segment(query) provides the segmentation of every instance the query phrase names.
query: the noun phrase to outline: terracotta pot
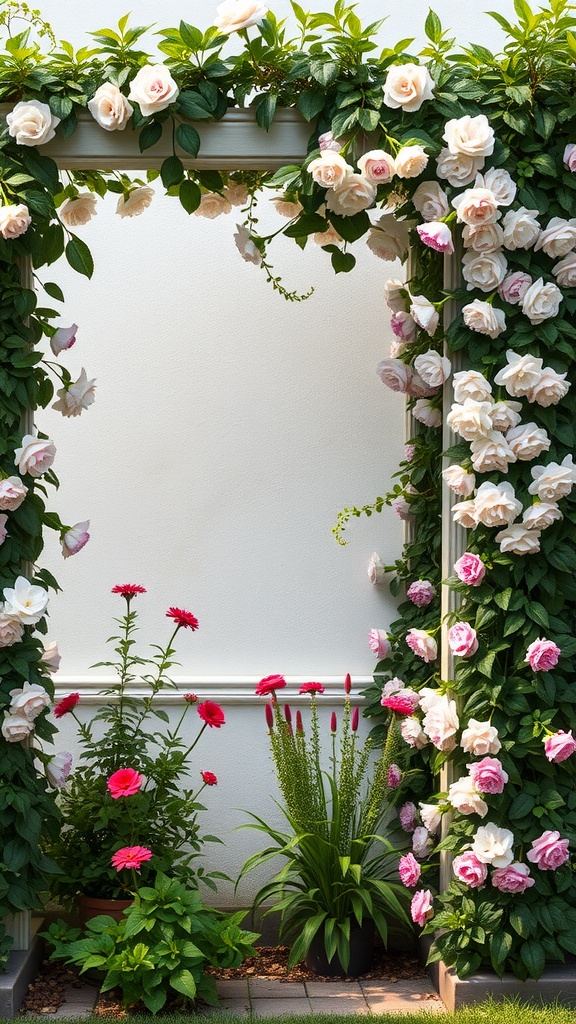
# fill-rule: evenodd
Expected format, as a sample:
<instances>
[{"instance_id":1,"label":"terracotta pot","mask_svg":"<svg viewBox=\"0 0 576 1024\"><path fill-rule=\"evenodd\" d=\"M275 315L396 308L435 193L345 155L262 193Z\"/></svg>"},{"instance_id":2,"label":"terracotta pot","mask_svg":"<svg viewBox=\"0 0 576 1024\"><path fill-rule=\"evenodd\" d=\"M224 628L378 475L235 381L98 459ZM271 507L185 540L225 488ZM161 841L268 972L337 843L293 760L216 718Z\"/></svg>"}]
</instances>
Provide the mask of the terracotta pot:
<instances>
[{"instance_id":1,"label":"terracotta pot","mask_svg":"<svg viewBox=\"0 0 576 1024\"><path fill-rule=\"evenodd\" d=\"M370 970L373 962L375 929L373 921L365 921L361 927L356 924L351 925L350 938L350 960L347 970L344 969L336 953L329 963L326 954L324 944L324 936L322 928L314 938L305 960L306 966L320 976L331 977L356 977Z\"/></svg>"},{"instance_id":2,"label":"terracotta pot","mask_svg":"<svg viewBox=\"0 0 576 1024\"><path fill-rule=\"evenodd\" d=\"M80 896L77 902L81 927L84 928L87 922L95 917L106 914L111 917L116 921L121 921L123 917L123 911L133 903L132 899L127 900L113 899L104 899L88 896Z\"/></svg>"}]
</instances>

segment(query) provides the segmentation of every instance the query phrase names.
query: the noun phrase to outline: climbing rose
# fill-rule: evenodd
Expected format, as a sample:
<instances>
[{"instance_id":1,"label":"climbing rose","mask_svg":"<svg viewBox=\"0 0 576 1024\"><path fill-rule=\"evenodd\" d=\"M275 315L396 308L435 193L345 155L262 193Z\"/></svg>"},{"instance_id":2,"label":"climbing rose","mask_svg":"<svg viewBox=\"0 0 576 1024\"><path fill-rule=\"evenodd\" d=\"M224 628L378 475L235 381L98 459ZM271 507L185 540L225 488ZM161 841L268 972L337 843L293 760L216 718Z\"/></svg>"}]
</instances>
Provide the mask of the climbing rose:
<instances>
[{"instance_id":1,"label":"climbing rose","mask_svg":"<svg viewBox=\"0 0 576 1024\"><path fill-rule=\"evenodd\" d=\"M429 580L417 580L411 584L407 591L407 597L412 603L418 607L428 606L436 595L436 590Z\"/></svg>"},{"instance_id":2,"label":"climbing rose","mask_svg":"<svg viewBox=\"0 0 576 1024\"><path fill-rule=\"evenodd\" d=\"M399 871L400 879L406 887L413 887L417 885L421 874L421 866L411 852L400 858L399 863Z\"/></svg>"},{"instance_id":3,"label":"climbing rose","mask_svg":"<svg viewBox=\"0 0 576 1024\"><path fill-rule=\"evenodd\" d=\"M406 642L415 655L421 658L427 663L433 661L437 658L437 644L434 638L429 635L429 633L423 630L411 628L406 637Z\"/></svg>"},{"instance_id":4,"label":"climbing rose","mask_svg":"<svg viewBox=\"0 0 576 1024\"><path fill-rule=\"evenodd\" d=\"M209 727L220 728L225 722L225 716L221 707L214 702L207 700L197 705L197 710L200 717Z\"/></svg>"},{"instance_id":5,"label":"climbing rose","mask_svg":"<svg viewBox=\"0 0 576 1024\"><path fill-rule=\"evenodd\" d=\"M379 659L387 658L391 650L391 644L385 631L384 631L375 628L370 630L368 637L368 641L370 649Z\"/></svg>"},{"instance_id":6,"label":"climbing rose","mask_svg":"<svg viewBox=\"0 0 576 1024\"><path fill-rule=\"evenodd\" d=\"M466 552L454 565L454 570L459 579L463 582L471 586L479 586L482 582L485 576L486 568L481 558L477 555Z\"/></svg>"},{"instance_id":7,"label":"climbing rose","mask_svg":"<svg viewBox=\"0 0 576 1024\"><path fill-rule=\"evenodd\" d=\"M73 760L72 754L65 752L59 752L51 757L46 766L46 774L50 786L55 789L59 789L65 784L70 772Z\"/></svg>"},{"instance_id":8,"label":"climbing rose","mask_svg":"<svg viewBox=\"0 0 576 1024\"><path fill-rule=\"evenodd\" d=\"M382 690L381 705L401 715L409 716L413 714L419 703L419 695L413 690L405 686L402 680L395 678L387 682Z\"/></svg>"},{"instance_id":9,"label":"climbing rose","mask_svg":"<svg viewBox=\"0 0 576 1024\"><path fill-rule=\"evenodd\" d=\"M399 818L402 829L407 832L413 832L416 826L416 807L414 803L410 802L406 802L399 810Z\"/></svg>"},{"instance_id":10,"label":"climbing rose","mask_svg":"<svg viewBox=\"0 0 576 1024\"><path fill-rule=\"evenodd\" d=\"M463 622L457 622L448 631L448 643L453 654L463 658L472 656L478 649L478 643L476 631L469 623Z\"/></svg>"},{"instance_id":11,"label":"climbing rose","mask_svg":"<svg viewBox=\"0 0 576 1024\"><path fill-rule=\"evenodd\" d=\"M61 700L53 709L54 716L59 719L74 709L80 701L80 694L77 692L70 694Z\"/></svg>"},{"instance_id":12,"label":"climbing rose","mask_svg":"<svg viewBox=\"0 0 576 1024\"><path fill-rule=\"evenodd\" d=\"M217 776L213 772L209 771L201 771L201 776L205 785L210 786L217 785L218 781Z\"/></svg>"},{"instance_id":13,"label":"climbing rose","mask_svg":"<svg viewBox=\"0 0 576 1024\"><path fill-rule=\"evenodd\" d=\"M428 919L433 916L433 898L430 890L418 890L412 899L411 904L411 915L413 922L423 927Z\"/></svg>"},{"instance_id":14,"label":"climbing rose","mask_svg":"<svg viewBox=\"0 0 576 1024\"><path fill-rule=\"evenodd\" d=\"M463 882L471 888L479 888L486 880L488 872L485 864L479 861L475 854L470 852L466 852L454 858L452 865L454 873L459 880Z\"/></svg>"},{"instance_id":15,"label":"climbing rose","mask_svg":"<svg viewBox=\"0 0 576 1024\"><path fill-rule=\"evenodd\" d=\"M107 782L107 787L113 799L130 796L136 794L141 788L143 781L143 776L134 769L130 768L121 768L111 775Z\"/></svg>"},{"instance_id":16,"label":"climbing rose","mask_svg":"<svg viewBox=\"0 0 576 1024\"><path fill-rule=\"evenodd\" d=\"M561 839L559 831L546 830L540 837L532 842L531 848L526 855L528 860L535 864L542 870L555 870L567 861L569 857L569 839Z\"/></svg>"},{"instance_id":17,"label":"climbing rose","mask_svg":"<svg viewBox=\"0 0 576 1024\"><path fill-rule=\"evenodd\" d=\"M258 696L266 696L286 686L286 681L282 675L272 675L262 679L256 686L255 693Z\"/></svg>"},{"instance_id":18,"label":"climbing rose","mask_svg":"<svg viewBox=\"0 0 576 1024\"><path fill-rule=\"evenodd\" d=\"M397 764L391 764L388 770L387 777L387 784L390 789L397 789L402 781L402 773Z\"/></svg>"},{"instance_id":19,"label":"climbing rose","mask_svg":"<svg viewBox=\"0 0 576 1024\"><path fill-rule=\"evenodd\" d=\"M548 671L557 665L561 650L553 641L544 638L540 638L530 644L527 650L525 661L529 663L533 671Z\"/></svg>"},{"instance_id":20,"label":"climbing rose","mask_svg":"<svg viewBox=\"0 0 576 1024\"><path fill-rule=\"evenodd\" d=\"M112 866L119 871L123 869L132 869L139 870L141 866L145 861L149 861L153 856L152 851L147 848L140 846L124 847L119 850L112 856L111 860Z\"/></svg>"},{"instance_id":21,"label":"climbing rose","mask_svg":"<svg viewBox=\"0 0 576 1024\"><path fill-rule=\"evenodd\" d=\"M501 794L509 778L508 774L504 770L501 763L497 758L485 757L480 761L467 766L474 784L479 792L490 794Z\"/></svg>"},{"instance_id":22,"label":"climbing rose","mask_svg":"<svg viewBox=\"0 0 576 1024\"><path fill-rule=\"evenodd\" d=\"M193 631L196 631L199 627L198 619L191 613L183 609L175 607L170 607L166 613L166 616L174 619L179 629L180 628L189 628Z\"/></svg>"},{"instance_id":23,"label":"climbing rose","mask_svg":"<svg viewBox=\"0 0 576 1024\"><path fill-rule=\"evenodd\" d=\"M572 755L576 749L576 741L572 735L572 731L566 732L560 730L555 735L547 736L544 741L545 755L550 762L560 763Z\"/></svg>"},{"instance_id":24,"label":"climbing rose","mask_svg":"<svg viewBox=\"0 0 576 1024\"><path fill-rule=\"evenodd\" d=\"M91 521L83 521L76 524L63 532L61 538L62 554L65 559L79 552L87 544L90 539L90 534L88 530Z\"/></svg>"},{"instance_id":25,"label":"climbing rose","mask_svg":"<svg viewBox=\"0 0 576 1024\"><path fill-rule=\"evenodd\" d=\"M513 862L508 867L498 869L493 872L491 880L493 885L502 892L521 893L535 884L535 880L530 875L530 871L528 865L518 862Z\"/></svg>"}]
</instances>

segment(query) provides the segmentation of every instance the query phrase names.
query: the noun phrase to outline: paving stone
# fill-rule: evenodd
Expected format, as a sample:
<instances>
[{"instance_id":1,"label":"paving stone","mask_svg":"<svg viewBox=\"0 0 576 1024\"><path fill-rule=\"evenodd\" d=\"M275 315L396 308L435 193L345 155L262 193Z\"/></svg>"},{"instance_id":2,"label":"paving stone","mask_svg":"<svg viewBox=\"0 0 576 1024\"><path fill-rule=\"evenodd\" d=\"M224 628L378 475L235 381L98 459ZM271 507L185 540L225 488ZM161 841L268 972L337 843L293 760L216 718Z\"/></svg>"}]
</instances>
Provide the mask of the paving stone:
<instances>
[{"instance_id":1,"label":"paving stone","mask_svg":"<svg viewBox=\"0 0 576 1024\"><path fill-rule=\"evenodd\" d=\"M392 982L387 979L378 980L372 979L360 980L359 984L363 992L367 995L368 993L376 995L388 993L395 994L403 993L411 994L409 993L423 994L434 991L434 987L430 978L417 978L408 980L401 980L397 982Z\"/></svg>"},{"instance_id":2,"label":"paving stone","mask_svg":"<svg viewBox=\"0 0 576 1024\"><path fill-rule=\"evenodd\" d=\"M430 992L430 998L426 998L426 994L418 993L410 993L386 992L378 996L367 993L366 997L370 1012L376 1014L394 1012L415 1012L423 1009L430 1013L443 1012L445 1008L441 999L434 993Z\"/></svg>"},{"instance_id":3,"label":"paving stone","mask_svg":"<svg viewBox=\"0 0 576 1024\"><path fill-rule=\"evenodd\" d=\"M251 999L275 997L282 999L305 998L307 994L304 983L294 982L286 982L276 979L255 979L251 978L249 981L249 990Z\"/></svg>"},{"instance_id":4,"label":"paving stone","mask_svg":"<svg viewBox=\"0 0 576 1024\"><path fill-rule=\"evenodd\" d=\"M250 1003L248 999L231 998L222 1000L218 1007L210 1008L211 1012L220 1012L224 1013L228 1012L238 1015L250 1016Z\"/></svg>"},{"instance_id":5,"label":"paving stone","mask_svg":"<svg viewBox=\"0 0 576 1024\"><path fill-rule=\"evenodd\" d=\"M356 1015L370 1014L370 1009L364 997L360 994L348 996L343 995L335 996L315 997L311 999L312 1013L316 1013L336 1015L343 1015L345 1014Z\"/></svg>"},{"instance_id":6,"label":"paving stone","mask_svg":"<svg viewBox=\"0 0 576 1024\"><path fill-rule=\"evenodd\" d=\"M318 996L325 997L347 996L354 995L362 995L362 990L358 981L347 982L343 981L326 982L326 983L315 981L306 981L305 984L308 996L314 998Z\"/></svg>"},{"instance_id":7,"label":"paving stone","mask_svg":"<svg viewBox=\"0 0 576 1024\"><path fill-rule=\"evenodd\" d=\"M242 978L237 979L216 979L216 987L221 999L237 999L242 998L247 1000L249 995L248 979Z\"/></svg>"},{"instance_id":8,"label":"paving stone","mask_svg":"<svg viewBox=\"0 0 576 1024\"><path fill-rule=\"evenodd\" d=\"M266 1016L278 1016L286 1014L292 1014L307 1015L313 1012L311 1002L305 997L285 998L276 997L272 998L252 998L252 1012L255 1017Z\"/></svg>"}]
</instances>

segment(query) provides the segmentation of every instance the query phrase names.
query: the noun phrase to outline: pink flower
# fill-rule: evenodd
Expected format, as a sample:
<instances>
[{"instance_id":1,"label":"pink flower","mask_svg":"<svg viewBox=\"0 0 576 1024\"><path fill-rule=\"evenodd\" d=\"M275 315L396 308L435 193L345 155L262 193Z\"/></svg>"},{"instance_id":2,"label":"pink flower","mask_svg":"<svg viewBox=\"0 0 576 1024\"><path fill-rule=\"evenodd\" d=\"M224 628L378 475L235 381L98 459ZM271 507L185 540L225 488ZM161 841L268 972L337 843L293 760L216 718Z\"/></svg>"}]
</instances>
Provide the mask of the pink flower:
<instances>
[{"instance_id":1,"label":"pink flower","mask_svg":"<svg viewBox=\"0 0 576 1024\"><path fill-rule=\"evenodd\" d=\"M410 505L402 495L401 495L392 500L391 505L398 516L402 521L407 521L413 519L413 514Z\"/></svg>"},{"instance_id":2,"label":"pink flower","mask_svg":"<svg viewBox=\"0 0 576 1024\"><path fill-rule=\"evenodd\" d=\"M152 851L147 848L140 846L124 847L119 850L112 856L111 860L112 866L119 871L123 869L132 869L139 870L141 866L145 861L149 861L153 856Z\"/></svg>"},{"instance_id":3,"label":"pink flower","mask_svg":"<svg viewBox=\"0 0 576 1024\"><path fill-rule=\"evenodd\" d=\"M22 482L19 477L9 477L0 481L0 509L7 511L14 511L21 505L26 496L28 489Z\"/></svg>"},{"instance_id":4,"label":"pink flower","mask_svg":"<svg viewBox=\"0 0 576 1024\"><path fill-rule=\"evenodd\" d=\"M357 732L359 723L359 709L357 705L352 711L351 720L351 732Z\"/></svg>"},{"instance_id":5,"label":"pink flower","mask_svg":"<svg viewBox=\"0 0 576 1024\"><path fill-rule=\"evenodd\" d=\"M330 730L334 735L337 731L337 717L336 712L332 712L330 720Z\"/></svg>"},{"instance_id":6,"label":"pink flower","mask_svg":"<svg viewBox=\"0 0 576 1024\"><path fill-rule=\"evenodd\" d=\"M576 749L576 741L572 735L571 730L567 733L560 729L556 734L546 737L544 744L545 752L546 756L549 761L559 763L565 760L573 754Z\"/></svg>"},{"instance_id":7,"label":"pink flower","mask_svg":"<svg viewBox=\"0 0 576 1024\"><path fill-rule=\"evenodd\" d=\"M453 654L460 657L471 657L478 649L478 643L476 631L469 623L463 622L458 622L449 629L448 634L448 643Z\"/></svg>"},{"instance_id":8,"label":"pink flower","mask_svg":"<svg viewBox=\"0 0 576 1024\"><path fill-rule=\"evenodd\" d=\"M413 897L411 903L411 915L413 922L423 927L428 919L433 916L433 898L430 890L419 890Z\"/></svg>"},{"instance_id":9,"label":"pink flower","mask_svg":"<svg viewBox=\"0 0 576 1024\"><path fill-rule=\"evenodd\" d=\"M454 873L459 880L463 882L471 888L479 888L486 880L488 874L486 865L480 862L474 853L470 852L466 852L454 858L452 865Z\"/></svg>"},{"instance_id":10,"label":"pink flower","mask_svg":"<svg viewBox=\"0 0 576 1024\"><path fill-rule=\"evenodd\" d=\"M411 852L399 858L399 873L402 883L407 887L412 887L416 886L420 878L421 873L421 869L420 865Z\"/></svg>"},{"instance_id":11,"label":"pink flower","mask_svg":"<svg viewBox=\"0 0 576 1024\"><path fill-rule=\"evenodd\" d=\"M409 444L404 446L404 452L406 462L411 462L414 457L416 450L415 445Z\"/></svg>"},{"instance_id":12,"label":"pink flower","mask_svg":"<svg viewBox=\"0 0 576 1024\"><path fill-rule=\"evenodd\" d=\"M332 132L330 131L320 135L318 139L319 147L321 151L327 150L337 152L339 152L342 147L341 142L335 139Z\"/></svg>"},{"instance_id":13,"label":"pink flower","mask_svg":"<svg viewBox=\"0 0 576 1024\"><path fill-rule=\"evenodd\" d=\"M88 529L91 521L84 521L76 524L62 533L61 538L62 553L64 558L66 558L77 553L87 544L90 539L90 535Z\"/></svg>"},{"instance_id":14,"label":"pink flower","mask_svg":"<svg viewBox=\"0 0 576 1024\"><path fill-rule=\"evenodd\" d=\"M134 584L126 584L122 585L116 585L111 589L111 593L115 594L119 594L128 600L139 594L146 593L146 588L140 585Z\"/></svg>"},{"instance_id":15,"label":"pink flower","mask_svg":"<svg viewBox=\"0 0 576 1024\"><path fill-rule=\"evenodd\" d=\"M273 707L269 702L265 707L265 716L267 725L269 730L272 730L274 726L274 722Z\"/></svg>"},{"instance_id":16,"label":"pink flower","mask_svg":"<svg viewBox=\"0 0 576 1024\"><path fill-rule=\"evenodd\" d=\"M287 685L284 677L280 675L272 675L262 679L256 686L255 693L258 696L266 696L274 692L278 689L282 689Z\"/></svg>"},{"instance_id":17,"label":"pink flower","mask_svg":"<svg viewBox=\"0 0 576 1024\"><path fill-rule=\"evenodd\" d=\"M527 859L538 866L542 870L555 870L567 861L569 857L569 839L560 839L560 832L547 830L537 839L532 842L531 850L527 854Z\"/></svg>"},{"instance_id":18,"label":"pink flower","mask_svg":"<svg viewBox=\"0 0 576 1024\"><path fill-rule=\"evenodd\" d=\"M61 700L58 704L54 706L53 711L54 716L59 719L70 712L76 707L80 700L80 692L76 692L68 695Z\"/></svg>"},{"instance_id":19,"label":"pink flower","mask_svg":"<svg viewBox=\"0 0 576 1024\"><path fill-rule=\"evenodd\" d=\"M412 850L415 856L422 859L428 856L432 844L428 830L424 826L419 826L414 829L412 837Z\"/></svg>"},{"instance_id":20,"label":"pink flower","mask_svg":"<svg viewBox=\"0 0 576 1024\"><path fill-rule=\"evenodd\" d=\"M527 650L525 661L529 663L533 671L548 671L555 666L558 662L561 650L554 642L544 638L540 638L530 644Z\"/></svg>"},{"instance_id":21,"label":"pink flower","mask_svg":"<svg viewBox=\"0 0 576 1024\"><path fill-rule=\"evenodd\" d=\"M522 271L518 271L509 274L504 278L499 287L499 293L502 299L511 304L516 305L521 302L533 281L530 275Z\"/></svg>"},{"instance_id":22,"label":"pink flower","mask_svg":"<svg viewBox=\"0 0 576 1024\"><path fill-rule=\"evenodd\" d=\"M419 236L423 243L438 252L452 254L454 253L454 247L452 235L450 229L447 224L437 221L432 221L417 226L417 231Z\"/></svg>"},{"instance_id":23,"label":"pink flower","mask_svg":"<svg viewBox=\"0 0 576 1024\"><path fill-rule=\"evenodd\" d=\"M201 719L211 728L220 728L225 722L225 716L221 707L214 702L207 700L197 705L197 711Z\"/></svg>"},{"instance_id":24,"label":"pink flower","mask_svg":"<svg viewBox=\"0 0 576 1024\"><path fill-rule=\"evenodd\" d=\"M0 514L0 545L3 544L6 538L7 534L6 524L8 520L8 516L5 514Z\"/></svg>"},{"instance_id":25,"label":"pink flower","mask_svg":"<svg viewBox=\"0 0 576 1024\"><path fill-rule=\"evenodd\" d=\"M142 775L132 768L123 768L116 771L107 781L107 787L113 799L130 796L135 794L140 790L144 780Z\"/></svg>"},{"instance_id":26,"label":"pink flower","mask_svg":"<svg viewBox=\"0 0 576 1024\"><path fill-rule=\"evenodd\" d=\"M394 790L398 788L402 780L402 773L397 764L391 764L388 770L387 777L387 784L390 789Z\"/></svg>"},{"instance_id":27,"label":"pink flower","mask_svg":"<svg viewBox=\"0 0 576 1024\"><path fill-rule=\"evenodd\" d=\"M325 692L325 687L321 683L317 682L309 682L301 685L299 690L299 694L310 694L312 695L317 694L321 694Z\"/></svg>"},{"instance_id":28,"label":"pink flower","mask_svg":"<svg viewBox=\"0 0 576 1024\"><path fill-rule=\"evenodd\" d=\"M348 695L351 693L352 686L352 682L350 673L346 673L344 684L345 693Z\"/></svg>"},{"instance_id":29,"label":"pink flower","mask_svg":"<svg viewBox=\"0 0 576 1024\"><path fill-rule=\"evenodd\" d=\"M59 353L72 347L76 341L76 334L79 326L73 323L70 328L58 328L50 340L50 344L52 351L56 357Z\"/></svg>"},{"instance_id":30,"label":"pink flower","mask_svg":"<svg viewBox=\"0 0 576 1024\"><path fill-rule=\"evenodd\" d=\"M416 808L413 802L407 802L399 809L399 818L402 829L406 832L413 832L416 826Z\"/></svg>"},{"instance_id":31,"label":"pink flower","mask_svg":"<svg viewBox=\"0 0 576 1024\"><path fill-rule=\"evenodd\" d=\"M407 591L407 596L410 601L418 607L428 606L436 595L436 590L430 581L426 580L417 580L411 584Z\"/></svg>"},{"instance_id":32,"label":"pink flower","mask_svg":"<svg viewBox=\"0 0 576 1024\"><path fill-rule=\"evenodd\" d=\"M518 862L513 862L507 867L498 869L493 872L491 880L493 885L502 892L517 893L521 893L535 884L535 880L530 875L530 871L528 865Z\"/></svg>"},{"instance_id":33,"label":"pink flower","mask_svg":"<svg viewBox=\"0 0 576 1024\"><path fill-rule=\"evenodd\" d=\"M395 336L406 344L410 343L414 340L416 329L416 323L410 314L402 310L394 313L391 318L390 325Z\"/></svg>"},{"instance_id":34,"label":"pink flower","mask_svg":"<svg viewBox=\"0 0 576 1024\"><path fill-rule=\"evenodd\" d=\"M485 576L486 568L482 560L479 556L467 552L455 563L454 570L459 579L463 582L471 586L479 586L482 582Z\"/></svg>"},{"instance_id":35,"label":"pink flower","mask_svg":"<svg viewBox=\"0 0 576 1024\"><path fill-rule=\"evenodd\" d=\"M411 628L406 637L406 642L415 655L421 658L427 663L434 661L437 657L437 644L434 638L429 635L429 633L423 630Z\"/></svg>"},{"instance_id":36,"label":"pink flower","mask_svg":"<svg viewBox=\"0 0 576 1024\"><path fill-rule=\"evenodd\" d=\"M576 172L576 144L570 143L565 146L563 157L563 162L566 168L572 172Z\"/></svg>"},{"instance_id":37,"label":"pink flower","mask_svg":"<svg viewBox=\"0 0 576 1024\"><path fill-rule=\"evenodd\" d=\"M199 627L199 621L192 613L184 609L174 607L170 607L166 613L166 617L172 618L176 623L178 629L183 628L189 628L193 631L196 631Z\"/></svg>"},{"instance_id":38,"label":"pink flower","mask_svg":"<svg viewBox=\"0 0 576 1024\"><path fill-rule=\"evenodd\" d=\"M218 781L217 777L212 771L203 770L200 774L205 785L209 786L213 786L217 785Z\"/></svg>"},{"instance_id":39,"label":"pink flower","mask_svg":"<svg viewBox=\"0 0 576 1024\"><path fill-rule=\"evenodd\" d=\"M386 683L382 690L381 705L396 713L407 716L412 715L419 703L419 695L413 690L405 686L402 680L395 678Z\"/></svg>"},{"instance_id":40,"label":"pink flower","mask_svg":"<svg viewBox=\"0 0 576 1024\"><path fill-rule=\"evenodd\" d=\"M368 637L368 641L370 649L378 658L380 660L387 658L391 651L391 644L385 631L374 628L370 630Z\"/></svg>"},{"instance_id":41,"label":"pink flower","mask_svg":"<svg viewBox=\"0 0 576 1024\"><path fill-rule=\"evenodd\" d=\"M466 766L477 790L482 793L493 794L501 794L509 778L508 774L503 770L501 762L497 758L485 757L480 761Z\"/></svg>"},{"instance_id":42,"label":"pink flower","mask_svg":"<svg viewBox=\"0 0 576 1024\"><path fill-rule=\"evenodd\" d=\"M67 752L60 752L51 757L46 766L46 773L49 784L52 788L59 789L64 785L70 773L73 761L73 755Z\"/></svg>"}]
</instances>

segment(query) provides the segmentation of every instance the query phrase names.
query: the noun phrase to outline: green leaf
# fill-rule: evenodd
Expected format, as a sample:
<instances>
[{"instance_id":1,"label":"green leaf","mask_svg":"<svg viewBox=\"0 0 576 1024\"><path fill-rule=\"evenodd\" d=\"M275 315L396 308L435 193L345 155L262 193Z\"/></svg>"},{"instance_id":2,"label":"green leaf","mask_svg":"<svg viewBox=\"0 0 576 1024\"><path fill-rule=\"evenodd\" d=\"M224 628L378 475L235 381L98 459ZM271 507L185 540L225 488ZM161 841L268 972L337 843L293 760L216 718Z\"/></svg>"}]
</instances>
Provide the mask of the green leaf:
<instances>
[{"instance_id":1,"label":"green leaf","mask_svg":"<svg viewBox=\"0 0 576 1024\"><path fill-rule=\"evenodd\" d=\"M156 144L161 138L163 131L163 125L155 121L151 121L144 126L139 137L139 142L140 152L143 152Z\"/></svg>"},{"instance_id":2,"label":"green leaf","mask_svg":"<svg viewBox=\"0 0 576 1024\"><path fill-rule=\"evenodd\" d=\"M498 931L491 935L490 940L490 951L493 962L498 965L503 963L510 952L513 940L511 935L502 931Z\"/></svg>"},{"instance_id":3,"label":"green leaf","mask_svg":"<svg viewBox=\"0 0 576 1024\"><path fill-rule=\"evenodd\" d=\"M509 810L509 816L514 819L523 818L531 812L535 805L534 797L524 791L518 795L513 801Z\"/></svg>"},{"instance_id":4,"label":"green leaf","mask_svg":"<svg viewBox=\"0 0 576 1024\"><path fill-rule=\"evenodd\" d=\"M362 128L367 131L374 131L378 126L380 119L380 111L370 108L361 108L358 113L358 121Z\"/></svg>"},{"instance_id":5,"label":"green leaf","mask_svg":"<svg viewBox=\"0 0 576 1024\"><path fill-rule=\"evenodd\" d=\"M329 216L330 221L340 235L345 241L352 242L363 236L369 229L371 225L370 219L365 210L350 217L339 216L331 212Z\"/></svg>"},{"instance_id":6,"label":"green leaf","mask_svg":"<svg viewBox=\"0 0 576 1024\"><path fill-rule=\"evenodd\" d=\"M167 189L174 185L178 184L182 179L184 175L184 169L181 161L177 156L171 156L164 161L161 168L161 177L165 188Z\"/></svg>"},{"instance_id":7,"label":"green leaf","mask_svg":"<svg viewBox=\"0 0 576 1024\"><path fill-rule=\"evenodd\" d=\"M533 939L523 943L520 949L520 954L522 961L525 965L531 978L538 979L544 970L545 962L545 953L541 944L537 940Z\"/></svg>"},{"instance_id":8,"label":"green leaf","mask_svg":"<svg viewBox=\"0 0 576 1024\"><path fill-rule=\"evenodd\" d=\"M52 298L62 302L65 300L64 295L60 287L56 284L52 282L48 282L43 285L44 289L48 295Z\"/></svg>"},{"instance_id":9,"label":"green leaf","mask_svg":"<svg viewBox=\"0 0 576 1024\"><path fill-rule=\"evenodd\" d=\"M192 974L188 969L182 969L170 975L170 984L173 989L190 998L194 998L196 994L196 983Z\"/></svg>"},{"instance_id":10,"label":"green leaf","mask_svg":"<svg viewBox=\"0 0 576 1024\"><path fill-rule=\"evenodd\" d=\"M291 224L284 230L283 234L290 238L297 238L320 232L324 232L329 226L325 218L317 214L302 214L295 222Z\"/></svg>"},{"instance_id":11,"label":"green leaf","mask_svg":"<svg viewBox=\"0 0 576 1024\"><path fill-rule=\"evenodd\" d=\"M196 52L202 47L203 34L199 29L181 20L179 28L182 39L186 47L195 52Z\"/></svg>"},{"instance_id":12,"label":"green leaf","mask_svg":"<svg viewBox=\"0 0 576 1024\"><path fill-rule=\"evenodd\" d=\"M198 185L192 180L186 179L181 183L179 194L180 203L188 214L192 214L199 206L201 201L201 191Z\"/></svg>"},{"instance_id":13,"label":"green leaf","mask_svg":"<svg viewBox=\"0 0 576 1024\"><path fill-rule=\"evenodd\" d=\"M442 36L442 28L440 20L437 14L431 9L430 9L425 22L425 31L426 35L434 44L438 44L441 40Z\"/></svg>"},{"instance_id":14,"label":"green leaf","mask_svg":"<svg viewBox=\"0 0 576 1024\"><path fill-rule=\"evenodd\" d=\"M71 240L67 243L65 251L67 260L71 267L79 273L89 278L93 276L94 268L93 259L89 249L85 242L73 235Z\"/></svg>"},{"instance_id":15,"label":"green leaf","mask_svg":"<svg viewBox=\"0 0 576 1024\"><path fill-rule=\"evenodd\" d=\"M336 274L341 273L347 273L353 270L353 269L356 264L356 260L353 254L343 252L335 245L334 250L331 254L331 260L332 266Z\"/></svg>"},{"instance_id":16,"label":"green leaf","mask_svg":"<svg viewBox=\"0 0 576 1024\"><path fill-rule=\"evenodd\" d=\"M258 103L256 110L256 119L258 126L268 133L271 126L276 110L278 95L274 93L270 93L263 96Z\"/></svg>"},{"instance_id":17,"label":"green leaf","mask_svg":"<svg viewBox=\"0 0 576 1024\"><path fill-rule=\"evenodd\" d=\"M315 80L322 86L326 88L334 82L338 76L339 72L339 65L335 62L328 60L310 60L310 71Z\"/></svg>"},{"instance_id":18,"label":"green leaf","mask_svg":"<svg viewBox=\"0 0 576 1024\"><path fill-rule=\"evenodd\" d=\"M213 109L205 98L201 93L194 91L186 91L180 93L177 103L178 110L183 116L193 120L208 119L213 117Z\"/></svg>"},{"instance_id":19,"label":"green leaf","mask_svg":"<svg viewBox=\"0 0 576 1024\"><path fill-rule=\"evenodd\" d=\"M323 109L326 99L325 95L322 90L313 88L302 92L299 96L296 105L298 109L307 121L311 121Z\"/></svg>"},{"instance_id":20,"label":"green leaf","mask_svg":"<svg viewBox=\"0 0 576 1024\"><path fill-rule=\"evenodd\" d=\"M191 125L185 124L180 124L176 131L176 140L179 146L185 151L194 157L197 157L200 148L201 142L200 136L196 129Z\"/></svg>"},{"instance_id":21,"label":"green leaf","mask_svg":"<svg viewBox=\"0 0 576 1024\"><path fill-rule=\"evenodd\" d=\"M61 120L63 120L73 111L73 102L67 96L51 95L49 99L49 106L52 113Z\"/></svg>"}]
</instances>

